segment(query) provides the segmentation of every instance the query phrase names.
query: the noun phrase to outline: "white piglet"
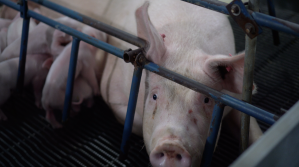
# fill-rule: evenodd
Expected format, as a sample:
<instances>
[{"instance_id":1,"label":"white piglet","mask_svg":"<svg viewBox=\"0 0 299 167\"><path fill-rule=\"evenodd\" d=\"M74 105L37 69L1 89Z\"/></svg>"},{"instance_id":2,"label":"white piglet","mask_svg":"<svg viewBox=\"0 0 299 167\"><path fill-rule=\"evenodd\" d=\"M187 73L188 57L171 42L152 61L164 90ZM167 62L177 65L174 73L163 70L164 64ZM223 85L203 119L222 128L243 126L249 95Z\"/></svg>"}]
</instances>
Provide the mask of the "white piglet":
<instances>
[{"instance_id":1,"label":"white piglet","mask_svg":"<svg viewBox=\"0 0 299 167\"><path fill-rule=\"evenodd\" d=\"M47 77L45 85L43 89L42 102L43 107L47 113L46 117L47 121L51 123L54 128L59 128L62 126L55 120L53 112L56 108L61 110L64 104L65 93L67 81L71 51L72 45L70 42L64 49L54 62ZM78 57L74 84L74 88L73 99L72 103L74 108L78 113L78 106L85 100L91 100L92 96L99 94L98 81L96 77L95 65L95 57L97 48L91 45L81 41L79 45ZM106 41L106 36L103 32L86 27L81 30L91 36L103 41ZM79 76L81 82L77 81ZM82 97L74 97L77 95Z\"/></svg>"}]
</instances>

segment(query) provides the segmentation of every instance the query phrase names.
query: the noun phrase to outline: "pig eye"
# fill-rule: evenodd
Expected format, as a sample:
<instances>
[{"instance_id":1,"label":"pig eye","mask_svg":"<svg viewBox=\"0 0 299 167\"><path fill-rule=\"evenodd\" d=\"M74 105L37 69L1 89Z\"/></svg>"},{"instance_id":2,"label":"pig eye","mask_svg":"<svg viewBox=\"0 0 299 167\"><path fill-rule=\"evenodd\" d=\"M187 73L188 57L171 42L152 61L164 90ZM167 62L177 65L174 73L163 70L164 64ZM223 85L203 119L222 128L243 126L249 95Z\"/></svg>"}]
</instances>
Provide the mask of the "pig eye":
<instances>
[{"instance_id":1,"label":"pig eye","mask_svg":"<svg viewBox=\"0 0 299 167\"><path fill-rule=\"evenodd\" d=\"M204 100L204 103L208 103L210 100L207 96Z\"/></svg>"},{"instance_id":2,"label":"pig eye","mask_svg":"<svg viewBox=\"0 0 299 167\"><path fill-rule=\"evenodd\" d=\"M155 100L157 99L157 95L155 93L153 96L154 101Z\"/></svg>"}]
</instances>

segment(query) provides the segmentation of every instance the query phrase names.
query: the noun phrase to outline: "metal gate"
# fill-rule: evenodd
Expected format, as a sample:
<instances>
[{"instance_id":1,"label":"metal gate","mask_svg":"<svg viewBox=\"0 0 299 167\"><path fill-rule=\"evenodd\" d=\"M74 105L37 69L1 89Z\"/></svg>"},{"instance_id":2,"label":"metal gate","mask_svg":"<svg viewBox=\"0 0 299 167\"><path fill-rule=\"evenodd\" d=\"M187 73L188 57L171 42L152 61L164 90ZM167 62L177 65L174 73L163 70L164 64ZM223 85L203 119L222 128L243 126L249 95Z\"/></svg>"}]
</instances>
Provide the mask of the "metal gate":
<instances>
[{"instance_id":1,"label":"metal gate","mask_svg":"<svg viewBox=\"0 0 299 167\"><path fill-rule=\"evenodd\" d=\"M76 64L79 43L81 40L123 59L127 62L133 62L135 66L132 82L130 96L124 128L121 146L121 153L120 160L124 159L127 152L127 143L132 130L132 126L142 72L143 69L153 72L161 76L169 79L179 84L210 97L214 99L216 103L214 107L210 128L211 134L207 139L203 157L202 166L209 166L211 161L220 124L224 107L230 106L246 114L241 118L245 121L242 125L242 129L246 129L242 132L242 136L244 143L242 148L246 149L246 138L248 138L248 116L252 116L270 125L274 124L278 117L273 114L247 103L251 101L251 93L243 94L243 101L237 99L230 96L214 90L202 84L148 61L142 56L135 56L142 52L142 48L147 44L144 40L81 14L46 0L30 0L76 20L130 43L141 48L133 51L129 50L124 51L111 45L84 34L76 30L59 23L28 9L27 4L27 0L22 0L18 5L8 0L0 0L0 2L12 8L21 12L21 16L24 20L23 25L22 40L20 54L20 59L17 86L17 91L22 92L23 86L29 25L29 20L31 17L61 31L73 36L73 41L69 71L63 115L63 120L66 120L68 112L70 108ZM235 0L228 5L219 1L209 0L185 0L185 1L230 15L246 33L246 49L245 64L254 61L255 47L254 41L256 36L262 32L261 26L270 28L274 30L273 34L276 35L278 30L299 37L299 25L257 12L253 1L249 1L249 7L253 10L247 10L244 4L239 0ZM244 81L243 90L252 90L253 74L253 66L249 67L245 66L244 75ZM272 15L275 16L274 8L269 0L269 3L272 10Z\"/></svg>"}]
</instances>

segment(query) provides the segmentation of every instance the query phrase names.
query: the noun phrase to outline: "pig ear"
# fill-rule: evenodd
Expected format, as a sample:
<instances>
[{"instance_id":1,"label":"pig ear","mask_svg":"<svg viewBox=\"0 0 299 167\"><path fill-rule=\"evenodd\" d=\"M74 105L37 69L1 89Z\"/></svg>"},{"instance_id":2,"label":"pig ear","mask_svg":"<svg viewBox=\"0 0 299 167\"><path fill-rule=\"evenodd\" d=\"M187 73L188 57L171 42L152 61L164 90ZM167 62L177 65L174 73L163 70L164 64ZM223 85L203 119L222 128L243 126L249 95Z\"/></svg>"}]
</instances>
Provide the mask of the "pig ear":
<instances>
[{"instance_id":1,"label":"pig ear","mask_svg":"<svg viewBox=\"0 0 299 167\"><path fill-rule=\"evenodd\" d=\"M227 56L223 55L209 56L205 62L204 67L204 71L212 78L214 82L219 82L221 85L222 89L224 89L234 93L238 93L238 94L242 93L243 77L245 51L235 56Z\"/></svg>"},{"instance_id":2,"label":"pig ear","mask_svg":"<svg viewBox=\"0 0 299 167\"><path fill-rule=\"evenodd\" d=\"M49 69L50 69L51 66L53 62L53 58L48 58L47 61L46 59L42 65L42 68Z\"/></svg>"},{"instance_id":3,"label":"pig ear","mask_svg":"<svg viewBox=\"0 0 299 167\"><path fill-rule=\"evenodd\" d=\"M138 36L148 41L148 45L146 48L147 53L146 54L146 58L157 64L161 64L164 55L166 51L166 49L164 44L163 39L151 22L148 13L148 9L149 3L147 0L143 5L136 10L135 15L137 24L137 28Z\"/></svg>"}]
</instances>

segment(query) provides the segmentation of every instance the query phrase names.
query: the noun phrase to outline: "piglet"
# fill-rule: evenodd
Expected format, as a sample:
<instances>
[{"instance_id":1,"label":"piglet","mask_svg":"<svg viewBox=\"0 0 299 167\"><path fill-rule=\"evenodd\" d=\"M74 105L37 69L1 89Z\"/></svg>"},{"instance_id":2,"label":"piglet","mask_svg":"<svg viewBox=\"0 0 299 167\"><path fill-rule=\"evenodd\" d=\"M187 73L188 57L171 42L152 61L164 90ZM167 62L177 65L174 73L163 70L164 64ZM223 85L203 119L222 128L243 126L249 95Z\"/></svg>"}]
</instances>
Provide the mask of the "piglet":
<instances>
[{"instance_id":1,"label":"piglet","mask_svg":"<svg viewBox=\"0 0 299 167\"><path fill-rule=\"evenodd\" d=\"M28 57L26 61L25 72L24 86L28 86L29 84L33 84L34 91L36 102L36 104L40 103L42 89L48 72L51 65L52 59L50 55L42 54L36 54L29 57ZM18 72L19 58L14 58L0 63L0 93L1 91L0 98L0 106L5 103L7 99L11 96L12 91L14 90L16 85ZM5 120L7 119L3 112L0 109L0 120Z\"/></svg>"},{"instance_id":2,"label":"piglet","mask_svg":"<svg viewBox=\"0 0 299 167\"><path fill-rule=\"evenodd\" d=\"M68 74L70 56L71 52L72 45L70 42L64 49L60 55L55 60L49 73L43 90L42 101L43 108L47 111L46 120L51 123L54 128L58 128L62 126L55 119L53 112L54 109L62 109L64 102L66 86ZM73 95L73 106L76 105L81 104L84 99L90 99L91 96L98 94L98 84L96 76L95 67L95 56L97 49L93 46L81 41L79 47L75 78L76 78L74 85L74 95L85 95L77 100ZM106 40L106 35L101 35L102 32L98 31L89 31L93 29L87 27L83 27L82 31L93 37L98 38L102 40ZM82 84L84 79L93 92L87 93L89 90L86 85L87 84ZM78 81L78 77L83 79Z\"/></svg>"},{"instance_id":3,"label":"piglet","mask_svg":"<svg viewBox=\"0 0 299 167\"><path fill-rule=\"evenodd\" d=\"M7 45L9 45L15 40L21 37L22 33L23 25L23 18L20 17L20 14L17 14L15 18L13 20L11 24L9 25L7 35ZM30 19L29 26L29 34L37 25L37 20L33 19ZM38 9L34 9L35 12L40 13Z\"/></svg>"},{"instance_id":4,"label":"piglet","mask_svg":"<svg viewBox=\"0 0 299 167\"><path fill-rule=\"evenodd\" d=\"M34 54L38 53L43 54L51 54L51 47L53 40L53 34L55 29L43 23L39 23L34 29L35 30L29 33L27 48L27 54ZM17 57L19 57L21 40L21 36L19 38L13 41L3 52L0 57L0 62L6 60ZM54 20L73 28L78 28L83 27L81 23L66 17L62 17L60 18ZM67 40L68 39L70 37L66 36Z\"/></svg>"}]
</instances>

